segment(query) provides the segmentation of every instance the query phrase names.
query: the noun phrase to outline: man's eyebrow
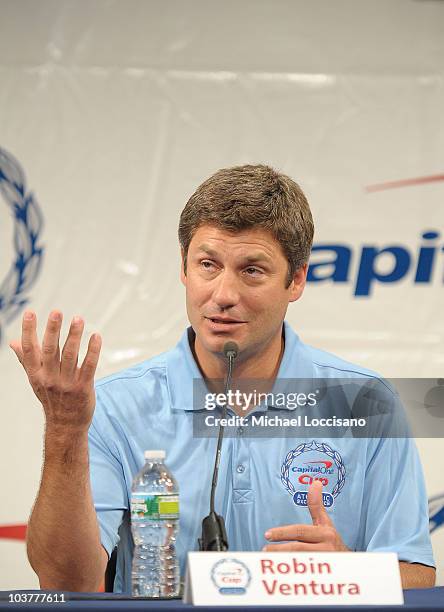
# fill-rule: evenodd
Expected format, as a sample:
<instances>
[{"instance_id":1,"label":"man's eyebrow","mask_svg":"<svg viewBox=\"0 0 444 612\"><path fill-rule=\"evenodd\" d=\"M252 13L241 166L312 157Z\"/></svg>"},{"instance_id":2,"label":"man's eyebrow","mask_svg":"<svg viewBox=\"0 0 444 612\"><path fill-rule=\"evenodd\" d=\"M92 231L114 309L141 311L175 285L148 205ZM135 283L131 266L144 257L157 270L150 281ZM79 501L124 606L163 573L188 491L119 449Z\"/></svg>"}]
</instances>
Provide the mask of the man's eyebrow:
<instances>
[{"instance_id":1,"label":"man's eyebrow","mask_svg":"<svg viewBox=\"0 0 444 612\"><path fill-rule=\"evenodd\" d=\"M272 261L270 257L264 253L260 252L258 253L249 255L245 257L245 262L249 263L269 262Z\"/></svg>"},{"instance_id":2,"label":"man's eyebrow","mask_svg":"<svg viewBox=\"0 0 444 612\"><path fill-rule=\"evenodd\" d=\"M269 262L273 259L263 252L258 252L247 255L243 258L243 261L248 264L256 263L261 262ZM211 257L217 258L218 254L217 251L207 244L203 243L204 244L199 245L197 249L199 251L204 252Z\"/></svg>"},{"instance_id":3,"label":"man's eyebrow","mask_svg":"<svg viewBox=\"0 0 444 612\"><path fill-rule=\"evenodd\" d=\"M217 252L213 249L207 244L203 243L197 248L198 251L202 251L212 257L217 257Z\"/></svg>"}]
</instances>

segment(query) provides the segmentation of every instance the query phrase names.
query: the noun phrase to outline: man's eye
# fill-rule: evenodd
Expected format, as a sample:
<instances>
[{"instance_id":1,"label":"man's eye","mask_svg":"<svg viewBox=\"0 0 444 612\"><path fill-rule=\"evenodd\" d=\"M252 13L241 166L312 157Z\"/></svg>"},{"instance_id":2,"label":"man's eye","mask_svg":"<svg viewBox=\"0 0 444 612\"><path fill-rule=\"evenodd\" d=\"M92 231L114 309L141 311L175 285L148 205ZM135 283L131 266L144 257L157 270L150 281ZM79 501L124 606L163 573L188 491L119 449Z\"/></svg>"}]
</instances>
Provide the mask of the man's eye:
<instances>
[{"instance_id":1,"label":"man's eye","mask_svg":"<svg viewBox=\"0 0 444 612\"><path fill-rule=\"evenodd\" d=\"M210 261L206 260L202 260L200 263L201 267L205 270L212 270L214 266L214 264Z\"/></svg>"},{"instance_id":2,"label":"man's eye","mask_svg":"<svg viewBox=\"0 0 444 612\"><path fill-rule=\"evenodd\" d=\"M250 268L246 268L245 271L249 276L258 276L262 274L262 271L257 268L253 267L248 267Z\"/></svg>"}]
</instances>

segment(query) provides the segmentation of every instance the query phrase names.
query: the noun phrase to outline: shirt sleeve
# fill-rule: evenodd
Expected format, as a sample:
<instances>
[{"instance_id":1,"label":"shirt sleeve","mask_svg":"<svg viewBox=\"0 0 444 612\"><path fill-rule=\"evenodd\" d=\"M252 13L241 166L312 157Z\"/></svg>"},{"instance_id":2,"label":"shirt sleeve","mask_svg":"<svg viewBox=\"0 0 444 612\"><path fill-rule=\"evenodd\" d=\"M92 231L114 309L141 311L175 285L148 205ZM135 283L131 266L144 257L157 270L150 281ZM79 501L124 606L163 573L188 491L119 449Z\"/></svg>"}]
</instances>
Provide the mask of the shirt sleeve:
<instances>
[{"instance_id":1,"label":"shirt sleeve","mask_svg":"<svg viewBox=\"0 0 444 612\"><path fill-rule=\"evenodd\" d=\"M110 444L106 442L102 429L98 423L99 419L95 416L89 430L89 447L90 475L93 499L101 535L101 542L109 556L120 541L118 531L122 521L124 512L128 509L128 496L122 466L118 459L118 454L110 449Z\"/></svg>"},{"instance_id":2,"label":"shirt sleeve","mask_svg":"<svg viewBox=\"0 0 444 612\"><path fill-rule=\"evenodd\" d=\"M365 489L360 533L364 534L363 550L383 552L396 552L400 561L419 563L430 566L435 566L430 538L427 496L422 469L415 443L412 438L384 438L375 441L376 448L367 467L365 478Z\"/></svg>"}]
</instances>

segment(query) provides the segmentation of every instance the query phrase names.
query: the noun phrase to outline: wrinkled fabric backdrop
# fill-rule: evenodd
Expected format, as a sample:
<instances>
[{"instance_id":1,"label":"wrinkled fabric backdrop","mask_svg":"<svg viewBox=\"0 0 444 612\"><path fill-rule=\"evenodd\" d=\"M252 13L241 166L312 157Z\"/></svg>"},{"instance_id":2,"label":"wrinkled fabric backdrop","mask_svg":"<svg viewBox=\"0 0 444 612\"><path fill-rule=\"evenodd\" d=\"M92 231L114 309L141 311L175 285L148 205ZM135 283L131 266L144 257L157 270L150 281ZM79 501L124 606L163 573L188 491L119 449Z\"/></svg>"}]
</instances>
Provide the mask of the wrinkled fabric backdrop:
<instances>
[{"instance_id":1,"label":"wrinkled fabric backdrop","mask_svg":"<svg viewBox=\"0 0 444 612\"><path fill-rule=\"evenodd\" d=\"M421 0L313 0L235 0L142 1L0 0L0 308L1 420L0 589L38 586L26 559L23 532L38 487L41 469L43 420L41 409L7 343L18 335L24 303L37 312L41 331L50 309L61 308L67 322L75 313L85 316L87 332L100 331L104 340L99 377L172 347L187 324L183 288L179 280L178 215L199 182L219 168L244 163L268 163L294 177L304 189L313 209L316 231L312 278L302 300L289 307L288 318L303 340L392 377L442 377L444 373L443 334L444 74L444 2ZM420 439L418 443L424 466L434 520L431 524L440 584L444 583L444 487L441 439ZM75 519L66 505L66 528Z\"/></svg>"}]
</instances>

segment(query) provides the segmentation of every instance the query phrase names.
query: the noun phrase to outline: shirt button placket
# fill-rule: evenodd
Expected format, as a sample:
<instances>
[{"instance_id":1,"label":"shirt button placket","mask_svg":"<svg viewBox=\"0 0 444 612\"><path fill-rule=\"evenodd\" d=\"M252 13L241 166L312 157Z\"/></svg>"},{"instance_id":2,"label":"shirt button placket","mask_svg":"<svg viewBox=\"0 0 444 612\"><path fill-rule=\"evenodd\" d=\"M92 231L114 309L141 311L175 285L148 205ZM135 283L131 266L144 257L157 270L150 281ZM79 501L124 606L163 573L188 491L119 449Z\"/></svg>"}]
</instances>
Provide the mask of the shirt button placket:
<instances>
[{"instance_id":1,"label":"shirt button placket","mask_svg":"<svg viewBox=\"0 0 444 612\"><path fill-rule=\"evenodd\" d=\"M242 437L237 437L234 441L233 467L234 475L234 488L239 489L251 489L249 459L246 439Z\"/></svg>"}]
</instances>

